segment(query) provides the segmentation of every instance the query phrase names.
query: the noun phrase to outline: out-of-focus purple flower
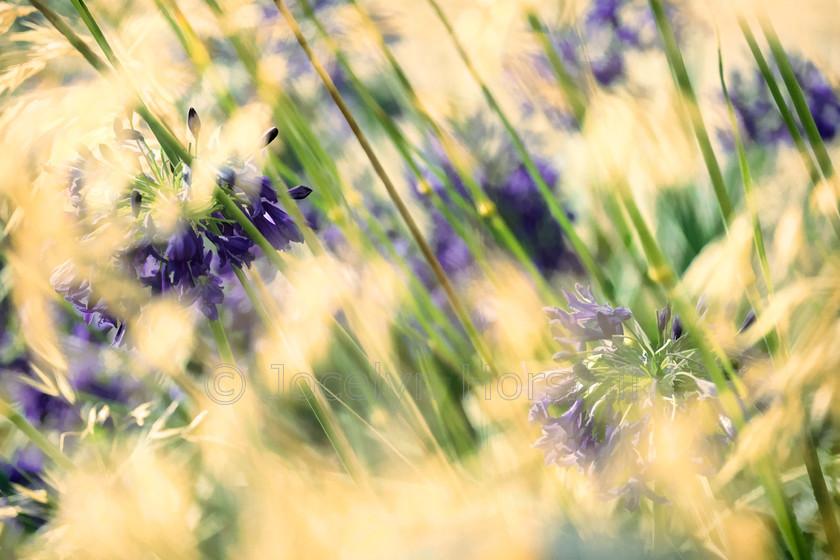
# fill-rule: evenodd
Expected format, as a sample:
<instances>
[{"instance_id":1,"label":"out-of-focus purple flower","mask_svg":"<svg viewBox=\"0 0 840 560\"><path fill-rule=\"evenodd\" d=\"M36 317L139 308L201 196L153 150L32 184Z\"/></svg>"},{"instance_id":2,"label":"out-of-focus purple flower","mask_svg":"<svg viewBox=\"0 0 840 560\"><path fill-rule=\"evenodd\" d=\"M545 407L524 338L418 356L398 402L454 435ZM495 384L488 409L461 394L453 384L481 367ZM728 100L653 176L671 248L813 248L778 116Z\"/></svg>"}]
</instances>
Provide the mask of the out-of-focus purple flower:
<instances>
[{"instance_id":1,"label":"out-of-focus purple flower","mask_svg":"<svg viewBox=\"0 0 840 560\"><path fill-rule=\"evenodd\" d=\"M653 492L642 478L631 477L627 483L621 487L610 491L608 494L613 498L624 497L623 507L629 511L635 511L640 506L642 496L646 497L656 504L666 504L671 503L667 499Z\"/></svg>"},{"instance_id":2,"label":"out-of-focus purple flower","mask_svg":"<svg viewBox=\"0 0 840 560\"><path fill-rule=\"evenodd\" d=\"M324 213L323 213L313 206L310 205L303 208L303 214L306 221L306 225L320 236L330 251L337 253L346 244L346 240L340 228L328 220Z\"/></svg>"},{"instance_id":3,"label":"out-of-focus purple flower","mask_svg":"<svg viewBox=\"0 0 840 560\"><path fill-rule=\"evenodd\" d=\"M596 0L591 3L580 28L583 40L587 48L587 57L582 56L575 30L559 30L551 35L554 39L554 44L570 73L580 79L582 70L588 58L593 75L600 85L607 87L617 84L626 77L626 69L625 58L629 52L647 50L655 45L655 31L653 18L647 6L641 6L631 0Z\"/></svg>"},{"instance_id":4,"label":"out-of-focus purple flower","mask_svg":"<svg viewBox=\"0 0 840 560\"><path fill-rule=\"evenodd\" d=\"M772 147L782 143L790 143L792 139L775 102L760 71L756 69L748 78L740 71L733 71L728 80L728 91L734 109L739 119L739 124L748 140L758 145ZM790 62L821 137L828 142L834 139L840 126L840 99L822 74L813 63L795 55L790 55Z\"/></svg>"},{"instance_id":5,"label":"out-of-focus purple flower","mask_svg":"<svg viewBox=\"0 0 840 560\"><path fill-rule=\"evenodd\" d=\"M571 405L567 411L558 417L548 416L542 426L542 436L532 446L544 452L547 466L554 464L564 466L577 465L581 471L588 471L604 448L611 443L614 427L608 425L604 429L604 438L599 438L597 434L598 427L594 418L589 414L583 399L577 399Z\"/></svg>"},{"instance_id":6,"label":"out-of-focus purple flower","mask_svg":"<svg viewBox=\"0 0 840 560\"><path fill-rule=\"evenodd\" d=\"M505 179L500 182L485 180L483 186L486 193L496 206L500 216L514 234L537 267L545 273L577 269L577 260L565 245L563 230L551 214L534 180L524 164L519 163ZM554 188L559 179L559 173L551 164L543 160L536 160L536 165L538 172L549 188ZM567 211L567 216L572 219L572 214Z\"/></svg>"},{"instance_id":7,"label":"out-of-focus purple flower","mask_svg":"<svg viewBox=\"0 0 840 560\"><path fill-rule=\"evenodd\" d=\"M56 268L51 277L51 282L57 293L64 295L64 299L70 303L82 316L86 324L92 324L101 329L116 328L116 333L112 345L117 346L121 345L125 329L125 323L117 318L107 305L104 300L95 293L89 280L76 277L72 262L68 261Z\"/></svg>"},{"instance_id":8,"label":"out-of-focus purple flower","mask_svg":"<svg viewBox=\"0 0 840 560\"><path fill-rule=\"evenodd\" d=\"M26 486L30 486L32 482L38 480L43 470L44 462L44 457L42 452L35 445L30 445L16 450L13 454L10 461L6 462L0 462L0 472L9 482Z\"/></svg>"},{"instance_id":9,"label":"out-of-focus purple flower","mask_svg":"<svg viewBox=\"0 0 840 560\"><path fill-rule=\"evenodd\" d=\"M525 165L515 158L510 166L511 155L507 153L504 157L488 163L477 173L475 181L493 204L499 216L537 267L546 274L564 270L578 270L577 258L566 248L563 230L551 214L535 182ZM448 274L456 276L471 268L474 261L468 246L441 212L431 202L433 196L458 218L460 210L455 198L459 197L468 205L476 204L463 181L452 165L442 153L436 153L445 182L437 175L429 173L423 181L412 180L414 192L424 203L431 215L430 243L437 257ZM549 188L554 188L560 175L551 164L543 160L536 160L537 170ZM567 215L571 220L573 215L567 211Z\"/></svg>"},{"instance_id":10,"label":"out-of-focus purple flower","mask_svg":"<svg viewBox=\"0 0 840 560\"><path fill-rule=\"evenodd\" d=\"M432 219L432 243L435 254L448 275L456 276L462 273L473 264L473 257L468 247L464 241L455 231L443 215L435 213Z\"/></svg>"}]
</instances>

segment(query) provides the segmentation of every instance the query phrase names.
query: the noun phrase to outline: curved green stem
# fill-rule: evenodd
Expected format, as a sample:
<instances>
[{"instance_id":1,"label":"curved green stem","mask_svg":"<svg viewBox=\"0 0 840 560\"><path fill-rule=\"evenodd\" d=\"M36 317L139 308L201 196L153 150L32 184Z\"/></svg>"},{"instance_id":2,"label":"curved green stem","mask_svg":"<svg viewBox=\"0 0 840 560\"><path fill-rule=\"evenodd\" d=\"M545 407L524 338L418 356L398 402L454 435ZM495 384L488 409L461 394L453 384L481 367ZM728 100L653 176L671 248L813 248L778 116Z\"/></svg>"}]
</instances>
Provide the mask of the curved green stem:
<instances>
[{"instance_id":1,"label":"curved green stem","mask_svg":"<svg viewBox=\"0 0 840 560\"><path fill-rule=\"evenodd\" d=\"M501 121L518 155L536 186L554 220L558 223L568 238L585 268L600 290L610 302L615 300L615 287L595 261L591 253L578 235L556 195L546 183L538 169L523 140L478 72L439 4L436 0L427 0L441 22L460 57L474 81L478 84L488 105Z\"/></svg>"},{"instance_id":2,"label":"curved green stem","mask_svg":"<svg viewBox=\"0 0 840 560\"><path fill-rule=\"evenodd\" d=\"M75 466L66 455L55 445L51 442L36 428L31 424L21 415L4 399L0 398L0 415L6 418L18 429L36 446L48 457L59 466L66 470L72 470Z\"/></svg>"},{"instance_id":3,"label":"curved green stem","mask_svg":"<svg viewBox=\"0 0 840 560\"><path fill-rule=\"evenodd\" d=\"M226 364L235 364L234 356L225 331L220 319L212 320L208 320L209 324L215 341L221 358Z\"/></svg>"},{"instance_id":4,"label":"curved green stem","mask_svg":"<svg viewBox=\"0 0 840 560\"><path fill-rule=\"evenodd\" d=\"M274 0L275 5L283 16L304 52L349 126L406 225L424 257L447 296L449 302L479 354L489 362L489 353L484 346L483 342L468 313L450 282L446 273L432 250L378 158L370 143L358 124L326 70L304 36L295 18L282 0Z\"/></svg>"},{"instance_id":5,"label":"curved green stem","mask_svg":"<svg viewBox=\"0 0 840 560\"><path fill-rule=\"evenodd\" d=\"M726 225L730 224L733 212L733 208L718 161L714 153L698 102L674 33L666 14L661 0L649 0L649 4L653 13L659 33L662 38L667 59L673 73L676 84L686 100L686 106L695 136L704 159L718 202L720 211Z\"/></svg>"}]
</instances>

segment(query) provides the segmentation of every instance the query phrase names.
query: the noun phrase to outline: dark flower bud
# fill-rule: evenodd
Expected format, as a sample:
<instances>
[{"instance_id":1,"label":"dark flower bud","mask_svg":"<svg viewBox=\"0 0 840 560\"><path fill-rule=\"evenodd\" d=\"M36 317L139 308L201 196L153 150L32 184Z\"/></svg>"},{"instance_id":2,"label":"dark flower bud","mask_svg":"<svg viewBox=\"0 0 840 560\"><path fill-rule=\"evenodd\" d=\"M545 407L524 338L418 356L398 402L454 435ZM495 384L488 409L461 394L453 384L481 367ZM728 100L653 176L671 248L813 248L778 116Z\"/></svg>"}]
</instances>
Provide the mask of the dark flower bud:
<instances>
[{"instance_id":1,"label":"dark flower bud","mask_svg":"<svg viewBox=\"0 0 840 560\"><path fill-rule=\"evenodd\" d=\"M660 333L664 333L669 320L671 314L669 305L662 309L658 315L658 330Z\"/></svg>"},{"instance_id":2,"label":"dark flower bud","mask_svg":"<svg viewBox=\"0 0 840 560\"><path fill-rule=\"evenodd\" d=\"M743 332L755 323L756 317L754 310L750 309L743 322L739 330L739 333Z\"/></svg>"},{"instance_id":3,"label":"dark flower bud","mask_svg":"<svg viewBox=\"0 0 840 560\"><path fill-rule=\"evenodd\" d=\"M288 191L289 196L293 199L298 200L304 199L310 195L313 189L302 185L298 185Z\"/></svg>"},{"instance_id":4,"label":"dark flower bud","mask_svg":"<svg viewBox=\"0 0 840 560\"><path fill-rule=\"evenodd\" d=\"M681 321L679 317L675 315L673 320L671 336L672 340L677 341L683 334L683 326Z\"/></svg>"},{"instance_id":5,"label":"dark flower bud","mask_svg":"<svg viewBox=\"0 0 840 560\"><path fill-rule=\"evenodd\" d=\"M187 121L189 130L195 139L197 140L200 132L201 126L201 122L199 117L197 113L194 108L190 107L188 113L188 117Z\"/></svg>"},{"instance_id":6,"label":"dark flower bud","mask_svg":"<svg viewBox=\"0 0 840 560\"><path fill-rule=\"evenodd\" d=\"M138 217L141 207L142 199L142 195L138 190L133 190L131 196L131 207L133 215L136 219Z\"/></svg>"},{"instance_id":7,"label":"dark flower bud","mask_svg":"<svg viewBox=\"0 0 840 560\"><path fill-rule=\"evenodd\" d=\"M265 147L275 140L279 134L277 127L272 127L263 135L262 140L262 145Z\"/></svg>"}]
</instances>

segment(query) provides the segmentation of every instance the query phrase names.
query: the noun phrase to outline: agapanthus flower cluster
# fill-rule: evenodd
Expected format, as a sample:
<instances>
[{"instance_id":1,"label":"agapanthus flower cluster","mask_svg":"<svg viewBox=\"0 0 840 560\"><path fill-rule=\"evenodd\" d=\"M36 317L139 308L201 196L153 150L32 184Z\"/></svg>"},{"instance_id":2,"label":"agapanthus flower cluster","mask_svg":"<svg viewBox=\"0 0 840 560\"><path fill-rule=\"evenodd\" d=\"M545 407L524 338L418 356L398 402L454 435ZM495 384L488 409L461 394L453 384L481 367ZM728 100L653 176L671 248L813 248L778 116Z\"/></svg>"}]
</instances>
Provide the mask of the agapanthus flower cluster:
<instances>
[{"instance_id":1,"label":"agapanthus flower cluster","mask_svg":"<svg viewBox=\"0 0 840 560\"><path fill-rule=\"evenodd\" d=\"M576 257L568 250L562 229L550 212L533 178L523 163L514 157L499 157L491 164L483 165L477 173L476 181L494 207L499 216L528 254L531 260L544 274L549 275L561 271L574 271L578 269ZM436 196L444 206L458 216L458 207L454 198L459 197L469 205L474 205L473 198L452 165L444 157L441 167L449 186L438 176L429 174L421 188L417 181L413 182L415 195L422 198L431 215L430 243L443 268L450 275L455 276L473 266L474 258L467 245L454 229L445 216L434 208L430 196ZM561 175L549 161L538 159L535 163L542 178L550 188L555 189ZM566 212L571 219L573 214Z\"/></svg>"},{"instance_id":2,"label":"agapanthus flower cluster","mask_svg":"<svg viewBox=\"0 0 840 560\"><path fill-rule=\"evenodd\" d=\"M744 135L748 140L760 146L773 147L783 143L790 143L792 140L780 112L760 71L756 68L752 73L746 75L740 71L734 71L728 79L727 86L731 100ZM840 99L818 68L811 62L801 57L792 55L790 62L821 137L828 142L836 137L840 123ZM777 77L777 81L782 84L781 80Z\"/></svg>"},{"instance_id":3,"label":"agapanthus flower cluster","mask_svg":"<svg viewBox=\"0 0 840 560\"><path fill-rule=\"evenodd\" d=\"M131 227L124 247L113 256L113 272L148 287L154 295L174 295L185 306L196 304L209 320L218 320L218 307L224 302L224 284L233 268L249 267L259 254L258 246L239 221L226 213L222 205L214 202L212 207L198 212L183 212L176 225L165 230L156 223L149 209L158 197L166 196L186 207L191 202L193 170L183 162L174 163L152 152L137 131L124 132L118 128L118 148L141 156L149 165L133 178L131 190L124 199L115 204L106 219L131 216ZM218 187L242 212L256 229L275 250L284 251L303 240L302 232L280 204L272 181L249 164L231 164L212 170ZM93 281L78 272L78 268L72 260L55 270L52 280L55 289L83 315L85 322L105 329L116 328L114 345L122 344L127 317L137 312L126 302L103 299ZM84 207L84 170L74 174L69 193L74 207L81 212ZM201 127L197 113L191 108L187 124L196 139ZM312 192L308 187L298 186L287 191L293 201L305 198ZM264 148L277 137L277 129L270 129L260 142ZM99 146L103 155L112 150ZM96 235L95 230L85 236Z\"/></svg>"},{"instance_id":4,"label":"agapanthus flower cluster","mask_svg":"<svg viewBox=\"0 0 840 560\"><path fill-rule=\"evenodd\" d=\"M564 291L569 309L546 307L555 339L563 349L555 355L555 360L570 366L543 373L529 416L531 423L540 426L542 435L533 446L544 452L546 464L577 468L593 478L604 498L623 497L625 509L636 510L644 496L657 503L667 503L667 497L653 490L651 468L656 459L655 433L660 411L666 407L674 413L687 410L699 401L709 402L720 419L715 428L692 453L691 464L707 475L716 456L711 449L727 442L727 419L718 411L715 388L696 356L696 351L682 334L677 321L665 310L659 317L659 347L654 346L634 319L629 309L599 303L591 290L577 284L575 293Z\"/></svg>"}]
</instances>

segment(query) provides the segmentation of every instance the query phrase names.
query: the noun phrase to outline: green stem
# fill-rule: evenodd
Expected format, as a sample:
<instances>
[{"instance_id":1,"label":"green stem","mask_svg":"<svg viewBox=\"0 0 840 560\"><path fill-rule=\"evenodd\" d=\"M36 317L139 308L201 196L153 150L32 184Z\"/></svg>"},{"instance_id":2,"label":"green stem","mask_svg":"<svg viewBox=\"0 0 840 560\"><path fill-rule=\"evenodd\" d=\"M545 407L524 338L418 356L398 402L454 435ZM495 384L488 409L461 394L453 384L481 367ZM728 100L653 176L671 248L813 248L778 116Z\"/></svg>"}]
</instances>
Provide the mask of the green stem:
<instances>
[{"instance_id":1,"label":"green stem","mask_svg":"<svg viewBox=\"0 0 840 560\"><path fill-rule=\"evenodd\" d=\"M106 57L115 68L119 69L120 65L114 52L97 23L88 9L84 0L69 0L78 13L95 40L104 53Z\"/></svg>"},{"instance_id":2,"label":"green stem","mask_svg":"<svg viewBox=\"0 0 840 560\"><path fill-rule=\"evenodd\" d=\"M208 320L209 324L217 347L221 358L225 364L235 364L235 360L225 331L220 319L214 320Z\"/></svg>"},{"instance_id":3,"label":"green stem","mask_svg":"<svg viewBox=\"0 0 840 560\"><path fill-rule=\"evenodd\" d=\"M329 404L323 395L319 386L313 388L305 381L301 380L298 385L313 413L339 457L346 470L355 483L364 489L369 489L362 465L344 433L338 426L338 420Z\"/></svg>"},{"instance_id":4,"label":"green stem","mask_svg":"<svg viewBox=\"0 0 840 560\"><path fill-rule=\"evenodd\" d=\"M807 170L812 186L816 186L820 180L820 174L813 160L803 139L795 120L786 103L776 80L748 24L742 16L738 16L738 22L746 41L772 96L776 105L779 110L786 127L800 155Z\"/></svg>"},{"instance_id":5,"label":"green stem","mask_svg":"<svg viewBox=\"0 0 840 560\"><path fill-rule=\"evenodd\" d=\"M725 412L732 421L736 431L740 432L747 423L740 406L742 401L737 390L739 381L724 351L702 324L693 306L682 293L673 273L655 239L649 230L626 185L622 188L623 198L632 222L637 229L643 246L653 269L674 304L676 312L681 316L686 330L696 343L704 364L717 388L720 400ZM792 555L798 559L810 558L810 553L804 541L804 537L770 458L762 457L756 463L756 470L769 499L782 535ZM734 386L730 386L729 379Z\"/></svg>"},{"instance_id":6,"label":"green stem","mask_svg":"<svg viewBox=\"0 0 840 560\"><path fill-rule=\"evenodd\" d=\"M28 422L25 418L12 408L10 404L4 399L0 398L0 415L7 419L26 436L37 447L48 457L54 461L60 467L68 471L73 469L74 465L66 455L55 445L51 442L36 428Z\"/></svg>"},{"instance_id":7,"label":"green stem","mask_svg":"<svg viewBox=\"0 0 840 560\"><path fill-rule=\"evenodd\" d=\"M63 19L47 5L47 3L41 0L30 0L30 2L68 41L88 62L93 68L100 72L106 72L108 68L107 64L97 55L92 51L85 41L81 39Z\"/></svg>"},{"instance_id":8,"label":"green stem","mask_svg":"<svg viewBox=\"0 0 840 560\"><path fill-rule=\"evenodd\" d=\"M734 108L725 83L723 60L719 42L718 45L718 67L722 90L726 104L734 137L747 205L753 225L753 234L760 265L769 295L773 293L773 286L759 217L754 193L752 179L738 125Z\"/></svg>"},{"instance_id":9,"label":"green stem","mask_svg":"<svg viewBox=\"0 0 840 560\"><path fill-rule=\"evenodd\" d=\"M439 4L436 0L427 0L446 30L461 59L475 82L478 84L487 103L502 123L518 155L542 196L551 215L561 227L571 243L588 273L608 300L615 301L615 287L594 260L593 256L575 231L573 225L558 201L556 195L546 183L520 136L475 67Z\"/></svg>"},{"instance_id":10,"label":"green stem","mask_svg":"<svg viewBox=\"0 0 840 560\"><path fill-rule=\"evenodd\" d=\"M586 109L584 93L577 86L569 75L555 49L552 45L545 29L534 12L530 12L528 16L529 24L540 42L553 70L558 86L566 94L578 125L582 129ZM642 273L643 282L647 285L656 288L656 283L650 275L656 272L651 268L646 273L645 266L634 242L632 233L623 213L613 197L606 197L603 203L606 214L615 228L627 251L630 259ZM603 151L597 147L593 147L592 154L603 155ZM591 66L587 74L587 78L591 78ZM584 59L588 60L584 52Z\"/></svg>"},{"instance_id":11,"label":"green stem","mask_svg":"<svg viewBox=\"0 0 840 560\"><path fill-rule=\"evenodd\" d=\"M334 84L328 73L312 50L295 19L282 0L273 1L283 16L323 83L351 129L406 225L424 257L447 296L449 302L479 354L486 359L491 355L486 350L468 312L461 302L442 267L427 242L367 139Z\"/></svg>"},{"instance_id":12,"label":"green stem","mask_svg":"<svg viewBox=\"0 0 840 560\"><path fill-rule=\"evenodd\" d=\"M803 402L805 413L803 420L803 442L805 465L818 506L826 538L834 558L840 558L840 532L832 500L827 488L817 452L817 447L808 418L808 405ZM722 89L727 104L739 159L747 204L752 216L756 248L768 293L772 297L774 290L770 272L752 186L752 180L738 128L734 110L726 86L724 76L722 54L718 44L719 70ZM787 355L786 345L779 332L774 328L775 337Z\"/></svg>"},{"instance_id":13,"label":"green stem","mask_svg":"<svg viewBox=\"0 0 840 560\"><path fill-rule=\"evenodd\" d=\"M234 272L255 310L260 317L264 325L273 333L279 333L279 328L270 316L255 290L252 284L247 277L242 269L236 266L232 266Z\"/></svg>"},{"instance_id":14,"label":"green stem","mask_svg":"<svg viewBox=\"0 0 840 560\"><path fill-rule=\"evenodd\" d=\"M780 73L793 102L794 107L804 128L807 137L823 175L828 181L833 181L835 174L832 162L807 103L787 55L781 44L773 26L768 16L762 12L760 19L760 24L774 58L779 68Z\"/></svg>"},{"instance_id":15,"label":"green stem","mask_svg":"<svg viewBox=\"0 0 840 560\"><path fill-rule=\"evenodd\" d=\"M808 410L806 407L803 425L803 446L806 469L818 506L827 542L833 558L840 558L840 528L838 524L835 511L834 502L828 490L817 450L818 444L814 436L812 428L808 419Z\"/></svg>"},{"instance_id":16,"label":"green stem","mask_svg":"<svg viewBox=\"0 0 840 560\"><path fill-rule=\"evenodd\" d=\"M476 182L470 173L461 168L450 148L448 139L444 138L442 130L435 125L431 129L437 137L446 154L474 201L472 205L460 193L446 173L439 174L449 196L459 207L472 214L486 219L492 233L503 246L509 250L533 279L544 300L554 299L544 274L534 264L527 252L508 226L497 214L494 206L480 186ZM418 181L423 181L424 177L414 158L409 141L380 105L376 101L365 85L354 72L347 57L330 35L307 0L298 0L307 17L312 21L346 72L349 79L360 96L363 102L382 126ZM466 226L463 221L448 211L442 198L435 193L434 198L435 204L447 219L452 227L468 246L478 262L482 262L483 249L474 230ZM425 122L432 121L431 117L415 103L415 108ZM481 213L483 208L491 209L487 212Z\"/></svg>"},{"instance_id":17,"label":"green stem","mask_svg":"<svg viewBox=\"0 0 840 560\"><path fill-rule=\"evenodd\" d=\"M809 195L818 186L821 180L821 175L802 136L795 120L783 96L777 81L764 56L748 24L742 15L738 15L738 22L746 41L772 96L809 176L810 184ZM803 212L805 229L809 239L815 244L824 256L829 252L822 241L814 231L808 197L803 204ZM838 219L832 219L831 224L838 232Z\"/></svg>"},{"instance_id":18,"label":"green stem","mask_svg":"<svg viewBox=\"0 0 840 560\"><path fill-rule=\"evenodd\" d=\"M663 41L665 52L677 86L687 101L686 106L695 135L707 168L724 222L728 226L732 220L733 207L725 183L723 176L709 138L696 95L692 86L683 58L661 0L649 0L649 4L653 13L660 35Z\"/></svg>"},{"instance_id":19,"label":"green stem","mask_svg":"<svg viewBox=\"0 0 840 560\"><path fill-rule=\"evenodd\" d=\"M535 12L531 11L527 14L529 25L542 46L562 90L566 95L578 126L582 127L586 111L586 98L584 94L577 86L567 71L556 51L552 45L545 29Z\"/></svg>"}]
</instances>

